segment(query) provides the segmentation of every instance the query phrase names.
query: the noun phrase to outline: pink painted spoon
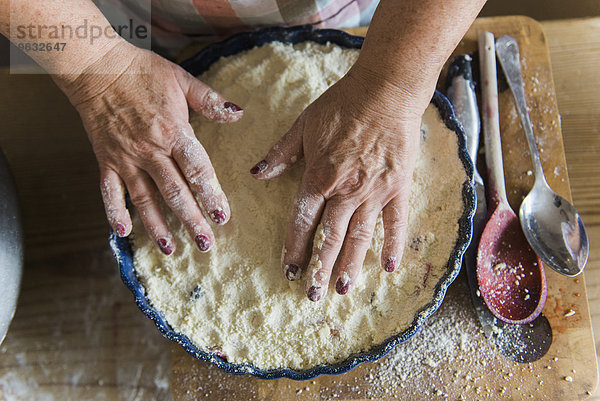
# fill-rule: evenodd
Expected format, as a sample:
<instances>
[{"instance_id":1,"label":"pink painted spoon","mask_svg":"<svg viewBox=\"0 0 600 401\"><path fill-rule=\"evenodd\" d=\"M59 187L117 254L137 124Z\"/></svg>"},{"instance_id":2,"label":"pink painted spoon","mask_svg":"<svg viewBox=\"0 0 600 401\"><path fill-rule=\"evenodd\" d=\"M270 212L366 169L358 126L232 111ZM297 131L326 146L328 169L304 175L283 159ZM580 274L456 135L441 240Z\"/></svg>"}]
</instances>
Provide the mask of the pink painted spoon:
<instances>
[{"instance_id":1,"label":"pink painted spoon","mask_svg":"<svg viewBox=\"0 0 600 401\"><path fill-rule=\"evenodd\" d=\"M529 245L522 231L518 217L511 208L507 199L504 179L499 120L495 47L493 33L483 32L479 37L479 47L481 79L483 122L486 157L486 162L488 169L488 210L493 211L480 238L477 260L477 278L482 297L490 311L498 318L507 323L518 324L529 323L539 316L545 304L547 291L545 275L541 261Z\"/></svg>"}]
</instances>

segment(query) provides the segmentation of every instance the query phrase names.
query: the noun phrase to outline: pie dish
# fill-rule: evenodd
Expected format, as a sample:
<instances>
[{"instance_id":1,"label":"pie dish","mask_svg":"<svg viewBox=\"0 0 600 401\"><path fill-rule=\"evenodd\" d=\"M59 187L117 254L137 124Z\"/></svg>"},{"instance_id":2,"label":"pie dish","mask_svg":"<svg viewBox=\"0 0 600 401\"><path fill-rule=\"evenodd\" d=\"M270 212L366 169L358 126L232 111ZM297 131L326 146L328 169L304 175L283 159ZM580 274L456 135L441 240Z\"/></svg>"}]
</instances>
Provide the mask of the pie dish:
<instances>
[{"instance_id":1,"label":"pie dish","mask_svg":"<svg viewBox=\"0 0 600 401\"><path fill-rule=\"evenodd\" d=\"M432 313L439 307L450 283L457 277L460 267L463 253L471 239L471 225L475 202L472 181L473 167L467 154L463 131L456 120L449 102L437 91L432 100L447 128L456 133L458 144L458 156L464 168L466 179L462 186L463 213L458 222L458 234L455 246L448 260L445 272L437 282L431 300L415 314L411 325L401 332L364 352L356 353L342 361L331 364L322 364L303 370L285 368L264 370L250 364L230 363L218 353L206 352L198 347L186 336L174 330L162 313L152 305L135 269L131 243L129 238L120 238L111 232L110 241L111 247L119 264L123 281L132 292L138 306L157 326L166 337L179 344L188 352L198 359L209 361L230 373L248 373L260 378L269 379L284 377L300 380L306 380L322 374L337 374L345 372L364 362L377 360L388 353L394 346L409 339ZM322 44L334 43L342 47L357 49L362 45L362 37L352 36L340 31L330 30L317 30L310 27L296 27L292 28L272 28L256 32L236 35L225 41L208 47L191 59L181 65L194 75L199 75L206 71L211 65L223 56L230 56L270 42L297 43L310 41Z\"/></svg>"}]
</instances>

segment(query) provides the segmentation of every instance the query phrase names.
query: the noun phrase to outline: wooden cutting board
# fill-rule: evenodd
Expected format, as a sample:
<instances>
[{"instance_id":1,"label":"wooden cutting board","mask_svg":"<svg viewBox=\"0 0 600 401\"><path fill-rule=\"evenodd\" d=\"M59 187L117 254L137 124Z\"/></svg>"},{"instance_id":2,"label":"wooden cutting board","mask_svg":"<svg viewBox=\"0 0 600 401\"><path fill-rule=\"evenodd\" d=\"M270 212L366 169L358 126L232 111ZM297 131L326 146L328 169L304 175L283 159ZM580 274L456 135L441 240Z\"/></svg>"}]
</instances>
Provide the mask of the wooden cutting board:
<instances>
[{"instance_id":1,"label":"wooden cutting board","mask_svg":"<svg viewBox=\"0 0 600 401\"><path fill-rule=\"evenodd\" d=\"M307 400L340 399L346 400L441 399L579 400L587 398L596 387L598 378L597 365L584 277L566 278L547 268L548 298L544 313L552 326L553 342L547 354L535 363L521 364L510 361L498 353L478 329L478 324L472 309L464 275L460 276L451 287L441 308L411 340L399 346L381 361L361 365L352 371L338 376L323 376L307 382L297 382L287 379L267 381L248 376L229 375L208 363L198 361L173 344L172 387L175 400ZM545 34L537 21L524 17L478 18L454 53L473 53L477 47L476 39L479 32L486 30L493 32L497 37L507 34L517 38L520 47L527 100L545 173L550 186L567 199L571 199L560 124ZM510 91L504 90L500 95L501 126L506 182L509 200L516 211L533 183L532 167L525 138ZM365 29L357 29L350 32L364 35Z\"/></svg>"}]
</instances>

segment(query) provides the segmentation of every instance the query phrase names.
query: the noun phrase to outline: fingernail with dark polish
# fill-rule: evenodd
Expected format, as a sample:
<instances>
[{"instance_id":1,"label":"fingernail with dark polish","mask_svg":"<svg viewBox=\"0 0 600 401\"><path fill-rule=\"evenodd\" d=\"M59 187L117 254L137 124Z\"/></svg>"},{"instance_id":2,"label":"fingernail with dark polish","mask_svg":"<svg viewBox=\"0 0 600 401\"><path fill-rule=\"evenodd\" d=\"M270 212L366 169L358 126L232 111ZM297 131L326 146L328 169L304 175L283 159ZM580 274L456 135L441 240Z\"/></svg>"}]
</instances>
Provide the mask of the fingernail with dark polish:
<instances>
[{"instance_id":1,"label":"fingernail with dark polish","mask_svg":"<svg viewBox=\"0 0 600 401\"><path fill-rule=\"evenodd\" d=\"M307 292L308 299L314 302L319 301L322 295L321 291L321 287L315 286L311 286Z\"/></svg>"},{"instance_id":2,"label":"fingernail with dark polish","mask_svg":"<svg viewBox=\"0 0 600 401\"><path fill-rule=\"evenodd\" d=\"M384 270L387 272L393 272L396 266L396 258L392 257L388 259L387 259L386 263L385 261Z\"/></svg>"},{"instance_id":3,"label":"fingernail with dark polish","mask_svg":"<svg viewBox=\"0 0 600 401\"><path fill-rule=\"evenodd\" d=\"M171 245L169 244L168 240L164 238L160 238L157 242L158 242L158 245L162 252L166 255L170 255L173 251L173 249Z\"/></svg>"},{"instance_id":4,"label":"fingernail with dark polish","mask_svg":"<svg viewBox=\"0 0 600 401\"><path fill-rule=\"evenodd\" d=\"M224 223L226 220L226 216L225 212L221 209L217 209L212 212L212 218L215 223L220 224L224 224Z\"/></svg>"},{"instance_id":5,"label":"fingernail with dark polish","mask_svg":"<svg viewBox=\"0 0 600 401\"><path fill-rule=\"evenodd\" d=\"M345 295L348 291L349 289L350 281L344 282L341 277L337 279L336 284L336 292L341 295Z\"/></svg>"},{"instance_id":6,"label":"fingernail with dark polish","mask_svg":"<svg viewBox=\"0 0 600 401\"><path fill-rule=\"evenodd\" d=\"M117 223L116 226L116 234L120 237L121 237L125 236L126 230L125 226L123 224Z\"/></svg>"},{"instance_id":7,"label":"fingernail with dark polish","mask_svg":"<svg viewBox=\"0 0 600 401\"><path fill-rule=\"evenodd\" d=\"M207 252L209 249L211 244L207 236L206 236L202 234L196 236L195 241L199 249L203 252Z\"/></svg>"},{"instance_id":8,"label":"fingernail with dark polish","mask_svg":"<svg viewBox=\"0 0 600 401\"><path fill-rule=\"evenodd\" d=\"M224 108L232 112L237 112L242 111L242 108L235 104L231 102L228 101L223 104Z\"/></svg>"},{"instance_id":9,"label":"fingernail with dark polish","mask_svg":"<svg viewBox=\"0 0 600 401\"><path fill-rule=\"evenodd\" d=\"M266 161L264 160L262 160L253 167L250 171L250 173L254 175L258 174L262 172L266 169L268 165Z\"/></svg>"},{"instance_id":10,"label":"fingernail with dark polish","mask_svg":"<svg viewBox=\"0 0 600 401\"><path fill-rule=\"evenodd\" d=\"M299 266L295 264L289 264L285 266L284 273L286 277L289 281L294 281L298 278L297 275L299 270Z\"/></svg>"}]
</instances>

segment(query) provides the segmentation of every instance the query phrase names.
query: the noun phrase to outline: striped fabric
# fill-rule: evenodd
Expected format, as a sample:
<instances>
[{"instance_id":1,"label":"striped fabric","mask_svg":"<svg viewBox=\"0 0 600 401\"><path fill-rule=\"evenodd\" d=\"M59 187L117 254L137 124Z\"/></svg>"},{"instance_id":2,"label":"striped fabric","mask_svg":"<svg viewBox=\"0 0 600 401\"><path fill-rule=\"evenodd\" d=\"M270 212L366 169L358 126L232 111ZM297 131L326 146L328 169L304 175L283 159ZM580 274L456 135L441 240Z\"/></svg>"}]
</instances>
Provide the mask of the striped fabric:
<instances>
[{"instance_id":1,"label":"striped fabric","mask_svg":"<svg viewBox=\"0 0 600 401\"><path fill-rule=\"evenodd\" d=\"M310 24L320 27L352 27L368 22L377 4L377 0L151 0L153 24L166 31L172 31L188 35L220 36L234 32L252 29L257 27L274 26L284 26L304 24Z\"/></svg>"},{"instance_id":2,"label":"striped fabric","mask_svg":"<svg viewBox=\"0 0 600 401\"><path fill-rule=\"evenodd\" d=\"M117 9L122 19L126 15L133 17L137 21L151 21L152 48L167 57L175 57L180 49L184 47L192 41L214 41L241 31L249 31L268 26L285 26L309 24L319 28L337 28L354 27L368 24L379 0L94 0L110 21L115 24L110 15Z\"/></svg>"}]
</instances>

